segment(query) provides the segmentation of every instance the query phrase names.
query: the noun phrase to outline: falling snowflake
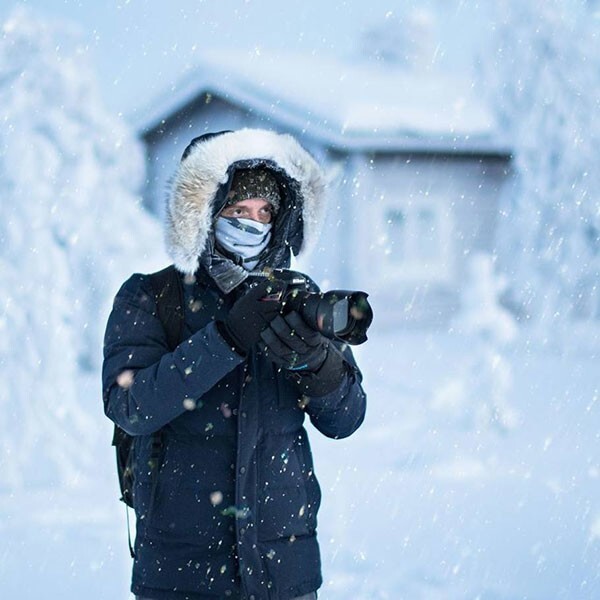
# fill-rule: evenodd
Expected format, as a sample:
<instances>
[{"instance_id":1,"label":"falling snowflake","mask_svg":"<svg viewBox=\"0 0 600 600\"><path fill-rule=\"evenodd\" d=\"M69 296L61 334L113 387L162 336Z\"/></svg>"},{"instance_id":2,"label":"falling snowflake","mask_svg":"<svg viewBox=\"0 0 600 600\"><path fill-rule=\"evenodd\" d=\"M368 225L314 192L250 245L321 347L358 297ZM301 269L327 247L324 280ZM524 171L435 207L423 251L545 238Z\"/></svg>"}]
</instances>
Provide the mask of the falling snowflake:
<instances>
[{"instance_id":1,"label":"falling snowflake","mask_svg":"<svg viewBox=\"0 0 600 600\"><path fill-rule=\"evenodd\" d=\"M134 371L130 370L124 370L118 375L116 381L120 388L126 389L130 388L134 382Z\"/></svg>"},{"instance_id":2,"label":"falling snowflake","mask_svg":"<svg viewBox=\"0 0 600 600\"><path fill-rule=\"evenodd\" d=\"M210 494L210 500L213 506L216 506L220 504L223 500L223 496L222 492L218 491L215 491Z\"/></svg>"},{"instance_id":3,"label":"falling snowflake","mask_svg":"<svg viewBox=\"0 0 600 600\"><path fill-rule=\"evenodd\" d=\"M196 402L194 399L190 398L185 398L183 401L183 405L186 410L191 411L192 411L196 409Z\"/></svg>"}]
</instances>

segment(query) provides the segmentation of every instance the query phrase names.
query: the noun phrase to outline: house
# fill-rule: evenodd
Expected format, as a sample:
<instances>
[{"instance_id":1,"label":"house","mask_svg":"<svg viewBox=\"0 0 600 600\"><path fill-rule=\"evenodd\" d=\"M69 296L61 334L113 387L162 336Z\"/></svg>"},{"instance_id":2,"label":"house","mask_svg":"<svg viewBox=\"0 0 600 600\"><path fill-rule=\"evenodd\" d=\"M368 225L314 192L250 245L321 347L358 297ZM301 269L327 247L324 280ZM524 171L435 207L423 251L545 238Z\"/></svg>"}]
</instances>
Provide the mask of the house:
<instances>
[{"instance_id":1,"label":"house","mask_svg":"<svg viewBox=\"0 0 600 600\"><path fill-rule=\"evenodd\" d=\"M149 209L161 215L167 182L189 140L203 132L246 127L261 127L294 134L327 170L332 182L331 208L324 224L320 247L295 267L308 271L324 288L362 289L369 292L379 321L390 324L445 325L458 308L467 259L473 251L493 251L500 190L510 176L510 150L496 134L493 118L483 102L474 95L471 82L458 76L431 72L417 73L366 63L349 63L320 56L251 56L223 52L206 55L202 64L167 94L133 117L147 150L148 174L145 201Z\"/></svg>"}]
</instances>

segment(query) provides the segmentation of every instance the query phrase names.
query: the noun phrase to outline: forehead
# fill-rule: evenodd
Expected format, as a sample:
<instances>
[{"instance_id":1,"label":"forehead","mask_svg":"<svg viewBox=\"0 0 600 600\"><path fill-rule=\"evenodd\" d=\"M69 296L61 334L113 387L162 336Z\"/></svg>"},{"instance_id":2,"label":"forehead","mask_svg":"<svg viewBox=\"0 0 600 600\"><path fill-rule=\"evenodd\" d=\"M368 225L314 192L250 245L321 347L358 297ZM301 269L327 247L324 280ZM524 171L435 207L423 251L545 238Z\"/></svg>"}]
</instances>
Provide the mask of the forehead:
<instances>
[{"instance_id":1,"label":"forehead","mask_svg":"<svg viewBox=\"0 0 600 600\"><path fill-rule=\"evenodd\" d=\"M249 198L251 199L246 199L235 202L227 205L225 208L229 208L233 206L238 207L258 208L262 208L266 206L270 206L269 202L263 198Z\"/></svg>"}]
</instances>

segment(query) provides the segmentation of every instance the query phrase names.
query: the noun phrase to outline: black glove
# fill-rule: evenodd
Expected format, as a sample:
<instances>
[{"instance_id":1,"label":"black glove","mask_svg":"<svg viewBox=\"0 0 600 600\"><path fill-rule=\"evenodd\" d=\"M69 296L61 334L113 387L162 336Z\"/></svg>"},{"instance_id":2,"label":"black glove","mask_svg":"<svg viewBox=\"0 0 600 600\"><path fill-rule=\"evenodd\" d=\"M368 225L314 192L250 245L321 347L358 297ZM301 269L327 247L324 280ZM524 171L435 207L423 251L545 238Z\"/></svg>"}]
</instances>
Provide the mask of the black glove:
<instances>
[{"instance_id":1,"label":"black glove","mask_svg":"<svg viewBox=\"0 0 600 600\"><path fill-rule=\"evenodd\" d=\"M282 290L282 285L277 282L265 280L251 288L235 302L224 321L217 323L217 327L222 337L241 355L246 355L252 346L259 341L261 331L278 315L281 308L280 301L265 298L272 294L276 294Z\"/></svg>"},{"instance_id":2,"label":"black glove","mask_svg":"<svg viewBox=\"0 0 600 600\"><path fill-rule=\"evenodd\" d=\"M344 376L345 370L343 357L327 338L309 327L298 312L293 311L284 316L278 315L270 323L260 334L262 341L261 347L266 356L279 366L289 371L302 392L310 396L322 396L336 389L340 384Z\"/></svg>"}]
</instances>

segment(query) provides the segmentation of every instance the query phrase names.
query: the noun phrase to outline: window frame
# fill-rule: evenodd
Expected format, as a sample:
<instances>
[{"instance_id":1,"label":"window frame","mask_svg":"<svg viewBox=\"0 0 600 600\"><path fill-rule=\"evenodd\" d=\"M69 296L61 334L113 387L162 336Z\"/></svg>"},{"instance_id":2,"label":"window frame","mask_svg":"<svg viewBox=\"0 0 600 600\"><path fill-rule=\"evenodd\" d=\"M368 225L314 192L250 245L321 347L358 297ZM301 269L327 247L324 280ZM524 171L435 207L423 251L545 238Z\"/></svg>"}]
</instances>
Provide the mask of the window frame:
<instances>
[{"instance_id":1,"label":"window frame","mask_svg":"<svg viewBox=\"0 0 600 600\"><path fill-rule=\"evenodd\" d=\"M394 281L416 283L433 282L450 283L454 277L454 258L452 238L454 227L452 206L440 195L427 192L410 196L397 196L393 198L388 194L382 194L376 203L377 210L369 211L371 216L367 219L359 219L363 229L361 239L370 241L369 245L374 252L370 256L375 258L375 264L365 265L368 272L376 272L379 279L387 282ZM430 211L433 216L433 226L439 249L436 257L429 258L419 257L417 240L419 235L416 216L425 209ZM404 242L408 247L408 256L396 262L393 250L390 246L390 234L387 215L392 211L399 211L406 215L406 227L411 228Z\"/></svg>"}]
</instances>

